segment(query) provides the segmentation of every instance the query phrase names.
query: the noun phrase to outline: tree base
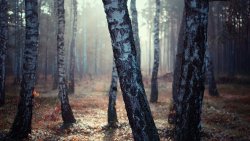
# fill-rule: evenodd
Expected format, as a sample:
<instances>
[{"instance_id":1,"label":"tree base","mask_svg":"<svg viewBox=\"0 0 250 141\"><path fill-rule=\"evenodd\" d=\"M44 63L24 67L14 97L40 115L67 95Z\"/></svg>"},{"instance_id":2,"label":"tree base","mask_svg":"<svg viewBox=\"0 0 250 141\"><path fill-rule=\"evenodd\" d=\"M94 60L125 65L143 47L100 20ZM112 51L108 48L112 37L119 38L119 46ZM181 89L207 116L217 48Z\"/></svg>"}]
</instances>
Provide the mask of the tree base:
<instances>
[{"instance_id":1,"label":"tree base","mask_svg":"<svg viewBox=\"0 0 250 141\"><path fill-rule=\"evenodd\" d=\"M113 122L115 123L109 123L101 128L105 130L106 129L113 129L121 127L120 126L118 122Z\"/></svg>"},{"instance_id":2,"label":"tree base","mask_svg":"<svg viewBox=\"0 0 250 141\"><path fill-rule=\"evenodd\" d=\"M74 127L72 126L76 123L64 123L60 126L60 130L63 130L68 129L72 127Z\"/></svg>"},{"instance_id":3,"label":"tree base","mask_svg":"<svg viewBox=\"0 0 250 141\"><path fill-rule=\"evenodd\" d=\"M212 89L214 90L209 90L209 95L211 96L215 96L213 97L219 96L219 93L217 89Z\"/></svg>"},{"instance_id":4,"label":"tree base","mask_svg":"<svg viewBox=\"0 0 250 141\"><path fill-rule=\"evenodd\" d=\"M8 133L6 137L5 136L4 141L18 141L28 138L28 137L30 133L28 133L20 131L18 132L10 131L10 133Z\"/></svg>"}]
</instances>

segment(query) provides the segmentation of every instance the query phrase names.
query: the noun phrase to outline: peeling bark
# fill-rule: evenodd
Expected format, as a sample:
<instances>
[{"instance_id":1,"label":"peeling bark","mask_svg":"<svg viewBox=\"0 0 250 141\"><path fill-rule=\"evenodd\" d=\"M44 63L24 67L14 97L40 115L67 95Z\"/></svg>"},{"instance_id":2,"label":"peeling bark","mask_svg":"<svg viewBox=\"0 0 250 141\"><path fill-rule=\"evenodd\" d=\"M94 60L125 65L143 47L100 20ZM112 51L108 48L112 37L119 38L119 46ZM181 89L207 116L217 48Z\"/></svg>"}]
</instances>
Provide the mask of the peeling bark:
<instances>
[{"instance_id":1,"label":"peeling bark","mask_svg":"<svg viewBox=\"0 0 250 141\"><path fill-rule=\"evenodd\" d=\"M38 4L37 0L25 0L25 10L26 16L25 14L26 24L26 36L24 52L23 59L23 71L21 84L20 99L16 116L13 124L9 134L9 137L15 139L21 139L26 138L31 131L32 112L33 102L32 103L33 98L32 93L33 93L36 79L37 64L38 50L38 39L39 33L38 12Z\"/></svg>"},{"instance_id":2,"label":"peeling bark","mask_svg":"<svg viewBox=\"0 0 250 141\"><path fill-rule=\"evenodd\" d=\"M159 25L160 13L161 3L160 5L160 0L156 0L156 12L154 20L154 62L152 74L151 83L151 93L150 102L157 102L158 98L158 82L157 78L158 76L159 62L160 50L159 33Z\"/></svg>"},{"instance_id":3,"label":"peeling bark","mask_svg":"<svg viewBox=\"0 0 250 141\"><path fill-rule=\"evenodd\" d=\"M64 5L64 0L59 0L57 1L58 15L58 26L57 45L57 61L58 73L59 95L61 103L62 117L64 124L73 123L76 121L73 115L73 113L71 107L69 103L68 94L68 90L65 78L65 73L64 56L65 58L64 49L64 39L65 21L65 17L64 12L65 14Z\"/></svg>"},{"instance_id":4,"label":"peeling bark","mask_svg":"<svg viewBox=\"0 0 250 141\"><path fill-rule=\"evenodd\" d=\"M174 139L177 141L187 141L185 140L200 141L201 139L201 115L202 103L204 91L205 67L204 63L205 53L207 46L207 35L208 15L208 11L209 7L208 0L185 0L185 29L184 48L181 54L181 69L179 79L179 83L177 87L177 94L174 98L174 106L176 110L175 134Z\"/></svg>"},{"instance_id":5,"label":"peeling bark","mask_svg":"<svg viewBox=\"0 0 250 141\"><path fill-rule=\"evenodd\" d=\"M8 8L7 0L0 0L0 20L1 18L0 25L0 106L3 106L5 103L5 88L6 70L6 58L7 48L8 30Z\"/></svg>"},{"instance_id":6,"label":"peeling bark","mask_svg":"<svg viewBox=\"0 0 250 141\"><path fill-rule=\"evenodd\" d=\"M127 0L103 0L104 7L107 19L110 34L112 42L113 51L121 88L129 121L135 141L159 141L159 136L157 132L146 96L142 80L141 72L136 57L136 49L133 37L131 21L130 20L127 7Z\"/></svg>"}]
</instances>

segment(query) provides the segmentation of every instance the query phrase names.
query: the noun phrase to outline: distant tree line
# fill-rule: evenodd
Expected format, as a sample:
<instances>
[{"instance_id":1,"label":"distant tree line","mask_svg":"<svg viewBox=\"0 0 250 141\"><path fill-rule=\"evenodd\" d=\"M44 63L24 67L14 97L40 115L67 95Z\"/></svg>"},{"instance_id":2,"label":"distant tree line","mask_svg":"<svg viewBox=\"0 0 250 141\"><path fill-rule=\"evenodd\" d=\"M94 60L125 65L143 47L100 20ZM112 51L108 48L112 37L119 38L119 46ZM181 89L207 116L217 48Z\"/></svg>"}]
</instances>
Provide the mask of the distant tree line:
<instances>
[{"instance_id":1,"label":"distant tree line","mask_svg":"<svg viewBox=\"0 0 250 141\"><path fill-rule=\"evenodd\" d=\"M91 72L97 75L101 74L102 58L101 49L106 45L112 46L113 53L112 57L113 61L112 79L109 94L108 124L112 126L116 125L117 120L115 105L118 78L120 84L123 98L133 136L136 141L158 141L159 137L149 105L143 83L141 68L141 46L138 33L138 22L135 1L131 2L132 22L129 16L127 0L102 0L107 23L104 22L96 23L91 32L87 32L88 28L82 29L83 38L85 43L77 47L78 12L76 0L70 1L69 14L65 13L65 0L59 0L54 2L38 0L18 0L9 3L5 0L0 0L0 8L0 38L1 55L0 61L1 65L0 72L1 77L0 94L0 106L4 105L6 70L12 69L12 75L14 75L13 84L21 84L20 95L17 113L9 133L6 139L24 139L31 133L31 127L33 104L33 95L36 83L39 79L39 75L43 72L45 82L49 74L53 75L55 86L59 91L58 95L61 103L63 125L71 124L76 122L69 102L68 93L74 93L75 71L80 78ZM149 45L148 50L149 60L149 76L152 72L151 81L151 91L150 102L157 102L158 96L158 71L160 66L167 67L168 71L173 72L173 107L174 141L201 141L201 121L202 105L206 78L209 83L211 95L218 95L214 74L232 76L249 74L249 66L247 61L249 54L249 32L250 2L243 0L235 0L220 2L214 2L207 0L184 0L184 9L182 17L177 11L181 1L169 2L157 0L148 2L148 8L142 13L149 18L146 23L149 30ZM107 43L101 33L106 23L110 34L111 43ZM65 17L69 17L70 25L66 28ZM40 27L39 23L51 24L50 29L45 26ZM153 34L153 53L150 46ZM91 50L86 43L91 40ZM90 52L94 53L94 57L88 57ZM68 38L65 38L65 30L68 34ZM9 58L11 65L6 63ZM41 67L38 62L43 62ZM47 43L51 40L52 45ZM13 54L6 58L9 53ZM155 7L150 4L154 3Z\"/></svg>"}]
</instances>

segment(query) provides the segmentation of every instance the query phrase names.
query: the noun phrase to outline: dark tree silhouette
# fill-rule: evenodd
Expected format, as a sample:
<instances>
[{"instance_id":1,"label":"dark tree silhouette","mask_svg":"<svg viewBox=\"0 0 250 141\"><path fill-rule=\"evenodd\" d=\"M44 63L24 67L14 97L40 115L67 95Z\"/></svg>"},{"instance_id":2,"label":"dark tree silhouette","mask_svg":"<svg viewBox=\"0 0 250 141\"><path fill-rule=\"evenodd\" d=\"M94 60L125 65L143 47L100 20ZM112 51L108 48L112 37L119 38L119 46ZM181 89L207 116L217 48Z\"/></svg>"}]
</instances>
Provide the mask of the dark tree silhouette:
<instances>
[{"instance_id":1,"label":"dark tree silhouette","mask_svg":"<svg viewBox=\"0 0 250 141\"><path fill-rule=\"evenodd\" d=\"M113 48L114 56L119 78L119 80L128 117L134 138L137 141L143 140L158 141L159 137L150 109L145 93L144 87L143 85L141 72L136 57L136 49L134 41L133 36L131 21L129 17L127 6L127 0L103 0L104 7L106 15Z\"/></svg>"},{"instance_id":2,"label":"dark tree silhouette","mask_svg":"<svg viewBox=\"0 0 250 141\"><path fill-rule=\"evenodd\" d=\"M7 0L1 0L0 3L0 20L1 18L0 25L0 106L3 106L5 102L5 87L6 69L6 56L7 48L8 30L8 8Z\"/></svg>"},{"instance_id":3,"label":"dark tree silhouette","mask_svg":"<svg viewBox=\"0 0 250 141\"><path fill-rule=\"evenodd\" d=\"M156 0L156 12L154 20L154 62L152 74L151 83L151 91L150 102L157 102L158 98L158 83L157 76L158 78L159 61L160 50L159 35L159 27L160 11L160 4L161 6L160 0Z\"/></svg>"},{"instance_id":4,"label":"dark tree silhouette","mask_svg":"<svg viewBox=\"0 0 250 141\"><path fill-rule=\"evenodd\" d=\"M76 0L72 0L73 4L73 34L71 42L70 55L70 75L69 79L70 79L69 87L69 91L70 93L74 93L75 89L74 73L75 69L75 58L76 42L75 38L76 40L77 26L77 2Z\"/></svg>"},{"instance_id":5,"label":"dark tree silhouette","mask_svg":"<svg viewBox=\"0 0 250 141\"><path fill-rule=\"evenodd\" d=\"M10 138L19 139L26 138L31 131L32 110L33 104L32 99L33 101L33 97L32 92L33 94L36 78L37 63L38 49L38 37L39 33L38 12L38 4L37 0L25 0L25 6L26 32L26 36L24 52L23 59L23 66L21 86L20 97L17 113L14 122L10 131L9 136Z\"/></svg>"},{"instance_id":6,"label":"dark tree silhouette","mask_svg":"<svg viewBox=\"0 0 250 141\"><path fill-rule=\"evenodd\" d=\"M68 124L73 123L76 121L73 115L73 113L71 107L69 103L68 94L68 90L65 78L64 56L64 39L65 21L65 17L64 12L65 14L64 5L64 0L59 0L57 1L58 15L58 23L57 48L57 61L58 73L59 95L61 103L62 117L64 124Z\"/></svg>"},{"instance_id":7,"label":"dark tree silhouette","mask_svg":"<svg viewBox=\"0 0 250 141\"><path fill-rule=\"evenodd\" d=\"M176 112L175 131L175 135L174 139L177 141L184 141L188 140L197 141L201 140L201 136L200 132L201 128L201 112L204 89L205 69L204 61L207 44L207 35L208 15L208 11L209 7L208 0L185 0L185 20L184 18L185 25L184 47L181 56L181 62L180 76L176 94L174 97L174 105Z\"/></svg>"},{"instance_id":8,"label":"dark tree silhouette","mask_svg":"<svg viewBox=\"0 0 250 141\"><path fill-rule=\"evenodd\" d=\"M116 106L117 90L118 77L117 70L115 64L115 60L113 61L112 78L109 92L109 96L108 113L108 126L113 127L117 126L117 121L118 123L117 116L116 107L114 106Z\"/></svg>"}]
</instances>

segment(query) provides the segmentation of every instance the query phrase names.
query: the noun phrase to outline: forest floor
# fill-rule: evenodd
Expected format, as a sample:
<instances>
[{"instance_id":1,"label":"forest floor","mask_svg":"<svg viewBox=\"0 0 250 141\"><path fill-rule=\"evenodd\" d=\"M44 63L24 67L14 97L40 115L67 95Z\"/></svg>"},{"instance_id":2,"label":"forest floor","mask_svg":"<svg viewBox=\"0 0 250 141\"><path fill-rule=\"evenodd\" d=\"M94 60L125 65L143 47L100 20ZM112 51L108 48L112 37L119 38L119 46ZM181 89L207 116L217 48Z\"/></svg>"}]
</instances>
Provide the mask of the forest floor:
<instances>
[{"instance_id":1,"label":"forest floor","mask_svg":"<svg viewBox=\"0 0 250 141\"><path fill-rule=\"evenodd\" d=\"M127 118L123 100L122 99L121 92L118 93L117 107L117 111L119 123L118 127L114 129L106 127L107 123L107 116L108 92L110 81L108 78L100 78L86 81L79 81L76 85L76 91L74 95L70 95L70 102L77 122L68 129L61 128L62 122L60 111L60 103L57 96L57 91L50 90L50 83L40 82L36 87L37 94L34 100L34 106L32 126L33 130L28 140L37 141L128 141L133 140L131 130ZM211 97L205 90L202 119L202 140L217 141L250 141L250 84L245 85L239 84L220 84L218 87L220 93L220 97ZM151 104L150 105L159 134L162 141L171 140L171 125L169 125L167 120L171 101L171 83L166 81L165 79L159 79L159 103ZM0 108L0 139L9 131L15 115L18 101L18 88L7 87L6 105ZM150 94L149 80L144 81L146 93Z\"/></svg>"}]
</instances>

